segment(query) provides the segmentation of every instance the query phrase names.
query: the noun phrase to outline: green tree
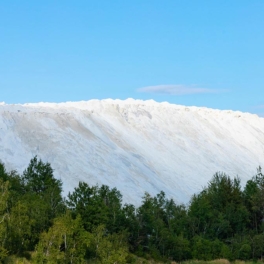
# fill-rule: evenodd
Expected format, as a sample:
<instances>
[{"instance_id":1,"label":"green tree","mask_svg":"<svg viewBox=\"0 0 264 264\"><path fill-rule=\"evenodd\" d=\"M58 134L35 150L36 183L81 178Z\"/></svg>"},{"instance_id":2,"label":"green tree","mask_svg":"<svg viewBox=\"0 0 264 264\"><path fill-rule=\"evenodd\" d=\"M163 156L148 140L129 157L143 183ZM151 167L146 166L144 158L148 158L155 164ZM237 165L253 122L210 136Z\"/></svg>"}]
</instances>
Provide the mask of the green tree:
<instances>
[{"instance_id":1,"label":"green tree","mask_svg":"<svg viewBox=\"0 0 264 264\"><path fill-rule=\"evenodd\" d=\"M235 235L237 233L242 233L246 231L246 229L249 217L249 213L244 203L244 197L240 185L240 180L236 178L232 180L228 175L216 173L209 183L207 188L197 195L194 195L191 200L188 213L190 220L190 229L192 232L192 236L198 235L204 237L204 238L224 240Z\"/></svg>"},{"instance_id":2,"label":"green tree","mask_svg":"<svg viewBox=\"0 0 264 264\"><path fill-rule=\"evenodd\" d=\"M91 187L86 183L80 182L78 187L74 189L73 193L69 193L68 198L66 202L68 206L72 212L74 216L80 215L82 219L85 229L90 232L97 226L103 224L107 228L108 232L112 233L117 232L122 228L122 221L124 221L124 215L122 209L122 197L119 191L115 188L111 189L107 186L103 185L101 187L95 186Z\"/></svg>"},{"instance_id":3,"label":"green tree","mask_svg":"<svg viewBox=\"0 0 264 264\"><path fill-rule=\"evenodd\" d=\"M52 169L49 163L44 163L35 156L30 162L27 168L20 179L18 179L16 174L10 174L9 177L13 186L11 186L12 192L16 198L11 201L12 208L10 209L11 213L11 218L9 229L9 241L10 251L13 253L19 253L22 251L29 251L34 250L35 246L39 239L39 235L50 227L54 218L62 213L65 208L61 194L62 190L62 185L61 181L54 178Z\"/></svg>"},{"instance_id":4,"label":"green tree","mask_svg":"<svg viewBox=\"0 0 264 264\"><path fill-rule=\"evenodd\" d=\"M251 243L253 259L263 259L264 251L264 234L257 234L259 235L255 235L252 240L252 245Z\"/></svg>"},{"instance_id":5,"label":"green tree","mask_svg":"<svg viewBox=\"0 0 264 264\"><path fill-rule=\"evenodd\" d=\"M114 263L119 264L123 264L127 263L126 259L128 255L127 236L125 232L111 234L107 234L107 231L103 225L99 225L98 227L94 228L93 233L92 231L93 237L91 243L93 249L95 253L96 260L100 263L105 264L112 264Z\"/></svg>"},{"instance_id":6,"label":"green tree","mask_svg":"<svg viewBox=\"0 0 264 264\"><path fill-rule=\"evenodd\" d=\"M29 205L23 201L19 201L11 208L8 226L8 232L7 245L10 253L15 254L22 254L23 252L28 250L31 244L32 236L34 237L33 235L32 228L34 225L34 219L30 217L29 211L30 211ZM39 235L40 234L36 234L37 239Z\"/></svg>"},{"instance_id":7,"label":"green tree","mask_svg":"<svg viewBox=\"0 0 264 264\"><path fill-rule=\"evenodd\" d=\"M22 180L24 184L26 192L35 194L37 196L47 203L48 207L48 216L51 220L58 215L63 212L64 208L62 196L62 184L61 180L56 179L53 174L53 170L49 163L44 163L40 158L39 161L36 155L30 162L27 168L24 172L22 176Z\"/></svg>"},{"instance_id":8,"label":"green tree","mask_svg":"<svg viewBox=\"0 0 264 264\"><path fill-rule=\"evenodd\" d=\"M0 178L0 261L3 261L7 255L6 241L8 237L7 234L7 227L9 219L8 204L7 206L9 196L8 183L9 182L3 182L2 178L1 180Z\"/></svg>"},{"instance_id":9,"label":"green tree","mask_svg":"<svg viewBox=\"0 0 264 264\"><path fill-rule=\"evenodd\" d=\"M70 212L64 215L59 217L54 220L54 224L50 227L48 231L41 234L40 240L36 248L36 251L34 257L34 263L66 263L85 263L85 257L87 249L90 245L92 239L92 235L84 230L82 226L81 218L72 219Z\"/></svg>"},{"instance_id":10,"label":"green tree","mask_svg":"<svg viewBox=\"0 0 264 264\"><path fill-rule=\"evenodd\" d=\"M72 212L74 217L80 215L82 219L85 229L90 232L94 229L93 228L101 224L106 224L108 220L108 210L106 205L101 198L98 193L99 189L97 186L90 187L87 183L83 182L79 182L78 187L74 189L73 193L69 193L68 198L66 202L69 208Z\"/></svg>"},{"instance_id":11,"label":"green tree","mask_svg":"<svg viewBox=\"0 0 264 264\"><path fill-rule=\"evenodd\" d=\"M261 167L257 168L257 173L251 180L247 181L247 183L244 190L244 193L246 205L250 214L249 228L255 230L256 233L263 232L264 230L263 222L264 216L264 175L263 175Z\"/></svg>"}]
</instances>

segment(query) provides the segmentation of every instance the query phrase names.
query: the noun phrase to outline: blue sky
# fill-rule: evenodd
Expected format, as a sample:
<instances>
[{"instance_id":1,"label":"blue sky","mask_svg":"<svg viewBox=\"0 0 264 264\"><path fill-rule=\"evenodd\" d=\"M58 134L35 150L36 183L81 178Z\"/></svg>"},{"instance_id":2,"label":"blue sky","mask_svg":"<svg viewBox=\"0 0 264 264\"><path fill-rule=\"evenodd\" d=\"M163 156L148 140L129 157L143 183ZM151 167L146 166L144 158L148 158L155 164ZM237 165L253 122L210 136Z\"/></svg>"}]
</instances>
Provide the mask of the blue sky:
<instances>
[{"instance_id":1,"label":"blue sky","mask_svg":"<svg viewBox=\"0 0 264 264\"><path fill-rule=\"evenodd\" d=\"M0 100L9 103L20 103L45 101L56 102L111 98L124 99L128 98L143 99L153 99L159 102L164 101L177 104L202 106L221 109L239 110L264 115L264 0L233 0L229 1L217 0L185 0L151 0L111 1L107 0L85 1L50 0L40 1L30 0L24 1L2 0L0 6Z\"/></svg>"}]
</instances>

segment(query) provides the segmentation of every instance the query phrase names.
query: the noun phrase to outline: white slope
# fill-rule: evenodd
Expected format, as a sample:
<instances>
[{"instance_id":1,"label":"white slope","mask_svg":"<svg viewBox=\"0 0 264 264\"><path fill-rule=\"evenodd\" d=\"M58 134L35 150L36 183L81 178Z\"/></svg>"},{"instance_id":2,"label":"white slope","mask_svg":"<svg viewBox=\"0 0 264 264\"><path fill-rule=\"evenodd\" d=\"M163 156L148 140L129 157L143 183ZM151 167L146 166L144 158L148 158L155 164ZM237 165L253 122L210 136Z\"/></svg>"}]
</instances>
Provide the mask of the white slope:
<instances>
[{"instance_id":1,"label":"white slope","mask_svg":"<svg viewBox=\"0 0 264 264\"><path fill-rule=\"evenodd\" d=\"M169 198L173 198L178 202L187 203L192 194L199 192L208 182L216 171L224 171L232 177L239 175L243 184L256 173L256 167L264 165L264 119L252 114L238 112L214 110L205 108L178 106L166 103L157 103L153 101L144 101L129 99L124 101L107 99L102 101L94 100L83 102L70 102L57 104L47 103L12 105L0 104L0 158L6 165L8 169L16 169L21 173L26 167L32 157L36 155L46 162L50 162L55 171L55 176L63 181L63 186L66 194L78 185L78 181L84 181L92 185L99 184L105 184L118 189L123 193L124 201L138 205L145 191L153 195L163 190Z\"/></svg>"}]
</instances>

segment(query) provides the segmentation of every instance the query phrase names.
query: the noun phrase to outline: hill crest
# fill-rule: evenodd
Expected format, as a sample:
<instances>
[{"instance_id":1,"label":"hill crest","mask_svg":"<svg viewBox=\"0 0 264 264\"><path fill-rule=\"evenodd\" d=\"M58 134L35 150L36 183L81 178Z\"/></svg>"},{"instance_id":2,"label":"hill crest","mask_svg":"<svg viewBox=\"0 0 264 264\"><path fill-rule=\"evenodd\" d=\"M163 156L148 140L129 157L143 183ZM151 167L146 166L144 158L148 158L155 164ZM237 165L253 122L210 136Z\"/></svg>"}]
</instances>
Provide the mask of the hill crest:
<instances>
[{"instance_id":1,"label":"hill crest","mask_svg":"<svg viewBox=\"0 0 264 264\"><path fill-rule=\"evenodd\" d=\"M243 184L254 175L258 166L263 165L264 147L264 119L255 115L237 111L219 110L196 107L189 107L165 103L158 103L152 100L146 101L130 99L124 100L117 100L107 99L76 102L55 103L19 104L12 105L0 103L0 159L6 164L9 169L18 169L21 173L35 154L45 161L50 162L55 171L55 176L63 180L65 193L73 190L80 180L85 181L92 185L97 184L106 184L112 187L116 187L123 193L125 202L133 202L137 204L146 191L153 195L162 190L169 196L180 202L188 202L191 195L201 190L202 186L206 185L215 172L222 171L233 177L240 175Z\"/></svg>"}]
</instances>

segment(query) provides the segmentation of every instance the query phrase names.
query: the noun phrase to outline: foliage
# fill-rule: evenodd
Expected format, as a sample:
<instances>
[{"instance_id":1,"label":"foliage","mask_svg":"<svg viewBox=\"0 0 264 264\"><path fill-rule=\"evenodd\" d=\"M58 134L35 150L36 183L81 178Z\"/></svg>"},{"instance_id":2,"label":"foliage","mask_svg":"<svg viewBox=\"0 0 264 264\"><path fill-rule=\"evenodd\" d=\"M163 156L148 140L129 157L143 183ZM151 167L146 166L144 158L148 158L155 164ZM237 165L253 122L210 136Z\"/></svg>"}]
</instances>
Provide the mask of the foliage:
<instances>
[{"instance_id":1,"label":"foliage","mask_svg":"<svg viewBox=\"0 0 264 264\"><path fill-rule=\"evenodd\" d=\"M8 182L3 182L3 181L0 177L0 261L3 261L8 254L8 251L6 247L7 231L7 225L9 216L7 204L8 199L9 195L8 186ZM1 168L1 164L0 166ZM1 170L0 172L1 174Z\"/></svg>"},{"instance_id":2,"label":"foliage","mask_svg":"<svg viewBox=\"0 0 264 264\"><path fill-rule=\"evenodd\" d=\"M95 186L91 187L86 183L80 182L78 187L74 189L74 193L69 193L66 203L72 212L74 217L80 215L82 219L84 226L85 230L91 232L95 226L104 225L110 233L119 231L122 226L122 222L124 217L122 210L122 196L119 191L115 188L111 189L107 186L103 185L101 187Z\"/></svg>"},{"instance_id":3,"label":"foliage","mask_svg":"<svg viewBox=\"0 0 264 264\"><path fill-rule=\"evenodd\" d=\"M5 201L6 208L5 219L5 237L4 242L9 254L23 254L23 252L32 251L37 243L42 232L47 230L52 224L53 218L63 213L65 207L63 201L61 194L62 190L62 185L61 181L54 178L52 169L49 163L45 163L35 157L30 162L28 167L20 177L17 172L13 171L7 173L3 164L0 164L0 181L6 186L6 191L8 195L5 200L1 199L1 202Z\"/></svg>"},{"instance_id":4,"label":"foliage","mask_svg":"<svg viewBox=\"0 0 264 264\"><path fill-rule=\"evenodd\" d=\"M192 236L197 235L210 239L217 238L223 240L233 236L237 233L243 233L246 228L246 225L248 221L249 214L244 203L243 193L240 186L240 181L238 178L232 179L226 175L217 173L209 183L207 188L197 195L194 195L191 201L189 209L189 216L191 221L192 231L193 231Z\"/></svg>"},{"instance_id":5,"label":"foliage","mask_svg":"<svg viewBox=\"0 0 264 264\"><path fill-rule=\"evenodd\" d=\"M145 193L141 205L137 208L131 204L122 204L122 194L115 188L110 189L107 185L97 186L90 186L82 181L64 201L62 197L62 182L55 178L50 164L34 157L25 171L20 175L15 171L7 172L4 165L0 162L0 262L7 263L126 263L151 263L176 261L181 262L190 259L200 260L199 264L227 264L236 259L243 261L251 259L255 260L264 258L264 176L260 167L257 174L248 181L243 190L238 177L233 179L222 173L216 173L206 187L199 193L194 195L188 205L178 205L171 199L167 199L165 193L161 191L155 196Z\"/></svg>"},{"instance_id":6,"label":"foliage","mask_svg":"<svg viewBox=\"0 0 264 264\"><path fill-rule=\"evenodd\" d=\"M126 263L126 259L128 255L128 249L126 241L126 235L124 232L111 234L107 234L107 231L103 225L100 225L94 229L92 233L92 246L91 250L95 252L95 257L98 261L99 263L106 264L118 263L121 264Z\"/></svg>"},{"instance_id":7,"label":"foliage","mask_svg":"<svg viewBox=\"0 0 264 264\"><path fill-rule=\"evenodd\" d=\"M55 219L53 224L48 231L41 234L40 240L36 248L36 253L33 259L35 263L81 263L83 262L87 247L89 246L91 239L91 235L83 229L80 217L75 218L77 219L72 219L70 214L68 212L62 216Z\"/></svg>"}]
</instances>

